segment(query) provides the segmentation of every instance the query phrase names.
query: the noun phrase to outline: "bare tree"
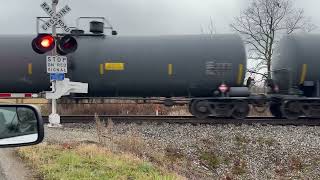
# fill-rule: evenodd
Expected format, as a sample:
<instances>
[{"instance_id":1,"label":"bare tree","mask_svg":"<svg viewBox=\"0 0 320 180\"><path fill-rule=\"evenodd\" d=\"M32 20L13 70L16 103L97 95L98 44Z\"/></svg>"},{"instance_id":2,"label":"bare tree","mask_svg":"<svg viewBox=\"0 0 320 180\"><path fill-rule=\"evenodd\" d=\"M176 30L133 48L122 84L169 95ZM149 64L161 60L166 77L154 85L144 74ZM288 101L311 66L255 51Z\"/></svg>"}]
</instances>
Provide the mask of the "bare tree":
<instances>
[{"instance_id":1,"label":"bare tree","mask_svg":"<svg viewBox=\"0 0 320 180\"><path fill-rule=\"evenodd\" d=\"M200 27L201 34L208 34L212 36L213 36L218 33L217 32L217 31L215 23L212 17L210 17L210 21L208 27L208 32L206 32L204 28L201 26Z\"/></svg>"},{"instance_id":2,"label":"bare tree","mask_svg":"<svg viewBox=\"0 0 320 180\"><path fill-rule=\"evenodd\" d=\"M271 67L272 57L275 47L278 42L281 35L286 34L290 34L299 30L307 32L314 30L316 27L311 23L310 19L306 18L302 9L297 9L293 7L292 0L252 0L252 1L248 8L242 12L239 17L235 18L235 22L231 24L231 27L242 35L247 46L248 52L248 59L252 61L254 65L253 68L248 70L247 72L262 75L265 79L271 77Z\"/></svg>"},{"instance_id":3,"label":"bare tree","mask_svg":"<svg viewBox=\"0 0 320 180\"><path fill-rule=\"evenodd\" d=\"M217 31L216 26L211 16L210 18L210 23L208 27L209 31L211 36L217 34Z\"/></svg>"}]
</instances>

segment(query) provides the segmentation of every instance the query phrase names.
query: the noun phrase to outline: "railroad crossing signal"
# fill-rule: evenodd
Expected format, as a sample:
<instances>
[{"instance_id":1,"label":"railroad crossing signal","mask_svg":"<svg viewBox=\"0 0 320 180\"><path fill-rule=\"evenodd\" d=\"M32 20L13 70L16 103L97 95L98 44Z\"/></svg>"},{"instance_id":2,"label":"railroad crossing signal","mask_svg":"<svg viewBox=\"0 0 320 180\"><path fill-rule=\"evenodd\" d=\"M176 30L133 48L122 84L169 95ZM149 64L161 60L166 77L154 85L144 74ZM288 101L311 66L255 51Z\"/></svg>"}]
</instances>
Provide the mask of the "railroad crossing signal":
<instances>
[{"instance_id":1,"label":"railroad crossing signal","mask_svg":"<svg viewBox=\"0 0 320 180\"><path fill-rule=\"evenodd\" d=\"M54 49L56 47L57 51L56 52L61 55L66 55L73 52L77 49L77 42L75 38L70 35L66 35L62 37L57 37L56 34L51 35L49 34L40 34L35 38L33 39L32 43L32 47L35 52L39 54L43 54ZM52 5L54 9L49 6L46 2L43 2L40 6L51 18L41 26L43 30L48 30L49 28L53 28L57 25L59 25L66 33L70 32L70 29L62 19L62 17L71 11L71 8L67 5L61 9L57 14L55 10L56 6Z\"/></svg>"},{"instance_id":2,"label":"railroad crossing signal","mask_svg":"<svg viewBox=\"0 0 320 180\"><path fill-rule=\"evenodd\" d=\"M63 96L70 95L70 93L88 93L88 83L73 82L69 79L64 77L67 72L67 56L58 56L57 53L61 55L65 55L74 52L77 48L77 43L76 39L69 34L62 36L57 35L56 28L58 24L66 33L70 33L70 29L62 19L62 17L71 11L71 8L67 5L58 12L56 10L57 5L59 0L52 0L52 8L44 1L40 6L51 18L40 27L46 31L52 28L52 35L48 34L39 34L32 42L32 47L35 52L42 54L52 50L52 56L47 56L46 59L47 69L47 73L50 73L50 78L52 85L51 87L52 91L50 92L46 92L46 99L52 99L52 112L49 116L49 127L60 127L60 117L57 113L57 102L56 100Z\"/></svg>"}]
</instances>

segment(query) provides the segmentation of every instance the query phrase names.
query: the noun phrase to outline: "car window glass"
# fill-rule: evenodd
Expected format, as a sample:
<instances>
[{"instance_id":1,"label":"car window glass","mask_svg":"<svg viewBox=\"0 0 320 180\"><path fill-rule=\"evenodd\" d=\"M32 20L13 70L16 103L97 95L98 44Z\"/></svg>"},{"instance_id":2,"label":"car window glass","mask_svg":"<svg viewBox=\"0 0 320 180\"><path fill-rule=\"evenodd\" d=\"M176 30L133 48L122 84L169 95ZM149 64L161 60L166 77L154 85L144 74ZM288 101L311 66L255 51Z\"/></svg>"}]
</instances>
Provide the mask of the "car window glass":
<instances>
[{"instance_id":1,"label":"car window glass","mask_svg":"<svg viewBox=\"0 0 320 180\"><path fill-rule=\"evenodd\" d=\"M37 118L36 118L34 113L31 109L20 107L19 108L13 107L6 107L1 109L0 110L0 139L19 136L24 135L32 134L36 134L37 132Z\"/></svg>"}]
</instances>

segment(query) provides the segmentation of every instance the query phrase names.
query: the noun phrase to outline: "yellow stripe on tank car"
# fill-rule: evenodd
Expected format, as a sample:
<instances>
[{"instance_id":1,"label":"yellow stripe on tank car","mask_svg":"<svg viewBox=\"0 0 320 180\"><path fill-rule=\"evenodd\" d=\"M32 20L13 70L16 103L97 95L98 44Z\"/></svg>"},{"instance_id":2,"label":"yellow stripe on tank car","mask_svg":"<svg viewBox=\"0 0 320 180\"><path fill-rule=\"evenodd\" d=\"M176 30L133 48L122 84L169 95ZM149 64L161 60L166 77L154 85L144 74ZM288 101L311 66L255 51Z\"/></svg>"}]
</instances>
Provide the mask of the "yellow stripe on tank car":
<instances>
[{"instance_id":1,"label":"yellow stripe on tank car","mask_svg":"<svg viewBox=\"0 0 320 180\"><path fill-rule=\"evenodd\" d=\"M302 66L302 70L300 80L300 84L303 84L306 78L307 70L308 66L307 68L307 64L303 64Z\"/></svg>"},{"instance_id":2,"label":"yellow stripe on tank car","mask_svg":"<svg viewBox=\"0 0 320 180\"><path fill-rule=\"evenodd\" d=\"M168 64L168 74L169 76L173 75L173 64Z\"/></svg>"},{"instance_id":3,"label":"yellow stripe on tank car","mask_svg":"<svg viewBox=\"0 0 320 180\"><path fill-rule=\"evenodd\" d=\"M105 74L104 73L104 64L100 64L99 67L100 76L101 75Z\"/></svg>"},{"instance_id":4,"label":"yellow stripe on tank car","mask_svg":"<svg viewBox=\"0 0 320 180\"><path fill-rule=\"evenodd\" d=\"M237 79L237 84L240 85L241 85L241 84L243 77L243 72L244 68L243 64L239 64L238 74Z\"/></svg>"},{"instance_id":5,"label":"yellow stripe on tank car","mask_svg":"<svg viewBox=\"0 0 320 180\"><path fill-rule=\"evenodd\" d=\"M33 68L32 63L29 63L28 66L28 75L32 75L33 71Z\"/></svg>"}]
</instances>

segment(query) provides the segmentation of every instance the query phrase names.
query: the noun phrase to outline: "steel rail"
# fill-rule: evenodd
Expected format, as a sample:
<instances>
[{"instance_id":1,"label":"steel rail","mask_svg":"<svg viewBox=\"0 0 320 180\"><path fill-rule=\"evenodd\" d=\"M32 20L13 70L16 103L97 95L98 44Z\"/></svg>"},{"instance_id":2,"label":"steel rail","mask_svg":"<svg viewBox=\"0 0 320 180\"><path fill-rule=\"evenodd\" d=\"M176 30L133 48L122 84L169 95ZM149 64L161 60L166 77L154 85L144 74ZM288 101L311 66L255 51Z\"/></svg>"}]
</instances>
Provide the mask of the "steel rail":
<instances>
[{"instance_id":1,"label":"steel rail","mask_svg":"<svg viewBox=\"0 0 320 180\"><path fill-rule=\"evenodd\" d=\"M297 126L320 126L320 119L312 118L301 118L297 120L282 119L271 117L249 117L243 120L234 119L226 118L219 118L215 117L204 119L198 119L193 116L157 116L149 115L151 116L131 115L127 116L117 115L102 115L97 117L102 121L107 122L108 119L111 119L113 123L139 123L137 124L146 123L155 123L159 124L163 123L182 124L190 123L191 124L221 124L225 125L228 124L243 125L241 124L252 125L256 124L265 125L277 125L286 126L290 125ZM61 116L61 124L76 123L94 123L96 118L92 115L69 115L67 116ZM44 123L48 123L48 116L43 116Z\"/></svg>"}]
</instances>

